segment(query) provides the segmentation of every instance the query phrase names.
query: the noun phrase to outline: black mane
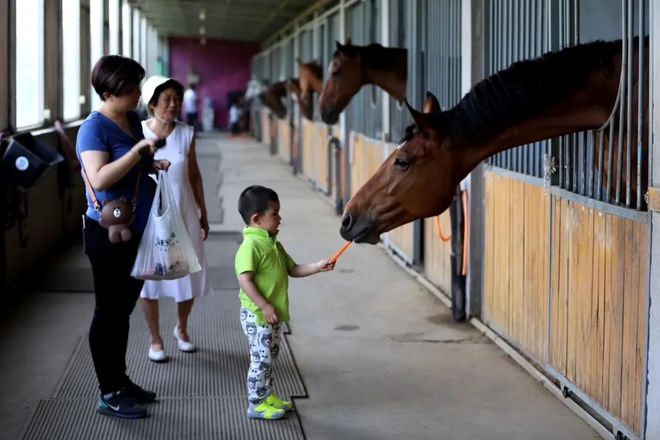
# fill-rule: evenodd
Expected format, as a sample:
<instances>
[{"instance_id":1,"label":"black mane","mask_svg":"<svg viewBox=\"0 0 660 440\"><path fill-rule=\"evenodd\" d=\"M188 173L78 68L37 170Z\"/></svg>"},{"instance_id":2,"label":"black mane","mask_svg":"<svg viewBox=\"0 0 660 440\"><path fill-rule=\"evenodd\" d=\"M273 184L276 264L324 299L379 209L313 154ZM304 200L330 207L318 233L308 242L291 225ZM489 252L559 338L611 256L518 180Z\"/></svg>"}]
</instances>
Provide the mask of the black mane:
<instances>
[{"instance_id":1,"label":"black mane","mask_svg":"<svg viewBox=\"0 0 660 440\"><path fill-rule=\"evenodd\" d=\"M609 76L619 72L613 72L613 61L614 55L621 52L621 40L609 42L600 41L572 47L556 52L547 53L538 58L514 63L508 68L492 75L475 85L454 108L441 114L440 122L449 137L472 142L482 141L515 124L536 116L585 86L593 72L600 71Z\"/></svg>"}]
</instances>

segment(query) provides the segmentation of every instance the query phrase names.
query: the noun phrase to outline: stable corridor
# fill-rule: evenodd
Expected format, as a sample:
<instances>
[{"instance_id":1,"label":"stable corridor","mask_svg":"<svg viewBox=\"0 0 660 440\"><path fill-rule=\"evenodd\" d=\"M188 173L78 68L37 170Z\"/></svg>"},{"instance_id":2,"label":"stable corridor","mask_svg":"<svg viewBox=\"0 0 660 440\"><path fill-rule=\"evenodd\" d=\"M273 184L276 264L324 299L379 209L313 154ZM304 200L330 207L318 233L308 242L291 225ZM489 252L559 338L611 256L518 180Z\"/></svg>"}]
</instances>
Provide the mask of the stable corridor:
<instances>
[{"instance_id":1,"label":"stable corridor","mask_svg":"<svg viewBox=\"0 0 660 440\"><path fill-rule=\"evenodd\" d=\"M86 339L93 306L88 265L78 242L52 257L49 271L32 279L32 287L1 316L0 337L2 349L0 385L0 440L62 438L182 439L399 439L594 439L600 436L539 384L486 337L469 324L454 324L449 309L400 267L380 246L354 245L340 259L334 272L291 281L291 321L282 358L275 365L277 390L294 398L297 411L279 423L249 420L244 415L245 398L244 379L249 357L238 319L237 285L233 272L233 259L243 225L235 207L239 193L250 184L263 184L279 192L283 221L279 238L297 262L310 262L333 254L343 243L338 233L339 220L330 202L268 151L268 147L247 138L229 138L222 134L203 134L197 143L212 231L206 247L216 295L201 299L193 310L190 332L200 351L194 354L178 353L171 338L164 342L172 360L160 366L147 361L147 332L140 309L135 309L129 347L129 373L140 383L159 392L160 402L149 406L152 416L146 420L128 421L104 417L94 412L95 384ZM161 302L162 335L169 335L173 326L173 303Z\"/></svg>"}]
</instances>

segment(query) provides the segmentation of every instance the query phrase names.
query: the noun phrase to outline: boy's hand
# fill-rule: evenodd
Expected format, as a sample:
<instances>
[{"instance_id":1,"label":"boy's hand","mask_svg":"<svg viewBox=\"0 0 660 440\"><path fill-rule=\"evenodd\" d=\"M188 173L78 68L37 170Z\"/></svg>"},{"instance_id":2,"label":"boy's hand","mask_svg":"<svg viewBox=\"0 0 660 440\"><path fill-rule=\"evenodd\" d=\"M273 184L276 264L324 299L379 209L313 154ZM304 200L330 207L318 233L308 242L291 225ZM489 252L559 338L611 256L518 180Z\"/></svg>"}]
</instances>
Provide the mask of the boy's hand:
<instances>
[{"instance_id":1,"label":"boy's hand","mask_svg":"<svg viewBox=\"0 0 660 440\"><path fill-rule=\"evenodd\" d=\"M319 272L322 272L334 270L335 262L331 260L333 259L325 258L316 263L318 267Z\"/></svg>"},{"instance_id":2,"label":"boy's hand","mask_svg":"<svg viewBox=\"0 0 660 440\"><path fill-rule=\"evenodd\" d=\"M269 303L266 305L261 309L267 322L272 325L276 325L279 321L279 317L275 308Z\"/></svg>"}]
</instances>

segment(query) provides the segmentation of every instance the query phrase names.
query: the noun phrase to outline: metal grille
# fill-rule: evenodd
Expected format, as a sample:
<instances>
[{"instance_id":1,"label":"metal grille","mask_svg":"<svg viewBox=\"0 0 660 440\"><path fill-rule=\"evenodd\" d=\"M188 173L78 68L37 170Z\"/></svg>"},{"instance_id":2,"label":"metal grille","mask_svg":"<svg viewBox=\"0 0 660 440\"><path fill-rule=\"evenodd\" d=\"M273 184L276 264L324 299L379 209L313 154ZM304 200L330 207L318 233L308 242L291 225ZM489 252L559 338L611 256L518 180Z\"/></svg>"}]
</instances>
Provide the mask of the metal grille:
<instances>
[{"instance_id":1,"label":"metal grille","mask_svg":"<svg viewBox=\"0 0 660 440\"><path fill-rule=\"evenodd\" d=\"M364 101L364 124L360 130L368 136L375 138L380 138L382 131L381 102L382 96L381 90L376 86L370 85L362 88L360 93L361 97ZM366 40L364 44L368 44L382 42L380 28L380 20L381 12L379 6L380 0L369 0L365 2L364 29Z\"/></svg>"},{"instance_id":2,"label":"metal grille","mask_svg":"<svg viewBox=\"0 0 660 440\"><path fill-rule=\"evenodd\" d=\"M423 41L424 54L422 71L424 88L436 95L443 109L451 108L461 99L461 0L445 0L441 2L433 0L425 0L425 10L423 25L425 37Z\"/></svg>"},{"instance_id":3,"label":"metal grille","mask_svg":"<svg viewBox=\"0 0 660 440\"><path fill-rule=\"evenodd\" d=\"M643 131L648 90L644 88L641 72L637 89L633 83L633 71L644 72L644 66L648 61L644 59L644 39L634 37L648 35L648 4L646 0L621 0L621 26L623 62L617 100L609 121L600 129L562 137L560 144L553 151L553 155L558 161L558 173L557 184L564 189L591 198L608 203L638 210L646 210L646 203L643 197L647 190L647 176L648 156L644 151L644 146L646 135ZM638 45L639 51L636 57L635 50Z\"/></svg>"},{"instance_id":4,"label":"metal grille","mask_svg":"<svg viewBox=\"0 0 660 440\"><path fill-rule=\"evenodd\" d=\"M346 26L346 36L352 39L353 44L360 45L365 44L364 25L364 11L365 7L363 2L358 2L346 10L345 14ZM364 105L365 101L364 97L365 89L364 87L353 98L345 110L346 116L346 132L357 131L361 132L365 124L365 109Z\"/></svg>"},{"instance_id":5,"label":"metal grille","mask_svg":"<svg viewBox=\"0 0 660 440\"><path fill-rule=\"evenodd\" d=\"M485 72L487 76L506 68L513 62L536 57L550 50L565 46L572 42L571 34L574 18L570 13L572 0L489 0L486 6L485 29L486 42L485 57ZM546 140L503 151L488 160L490 164L513 171L537 177L543 177L543 159L550 151L550 140ZM555 43L551 44L550 33L555 37ZM557 8L554 14L550 4Z\"/></svg>"},{"instance_id":6,"label":"metal grille","mask_svg":"<svg viewBox=\"0 0 660 440\"><path fill-rule=\"evenodd\" d=\"M413 83L415 79L415 63L417 59L417 54L413 51L416 28L413 21L414 13L416 7L415 2L404 2L396 0L389 0L389 46L394 47L404 47L408 48L408 84L407 95L409 100L413 96L412 91L414 87ZM390 115L390 132L389 136L391 140L396 141L402 138L405 133L405 129L412 121L408 111L403 104L398 103L395 98L389 97Z\"/></svg>"},{"instance_id":7,"label":"metal grille","mask_svg":"<svg viewBox=\"0 0 660 440\"><path fill-rule=\"evenodd\" d=\"M300 58L302 62L309 62L313 57L313 32L310 30L304 30L300 35Z\"/></svg>"},{"instance_id":8,"label":"metal grille","mask_svg":"<svg viewBox=\"0 0 660 440\"><path fill-rule=\"evenodd\" d=\"M284 61L283 70L284 79L289 79L294 76L294 61L295 63L293 38L289 38L282 46L282 57Z\"/></svg>"}]
</instances>

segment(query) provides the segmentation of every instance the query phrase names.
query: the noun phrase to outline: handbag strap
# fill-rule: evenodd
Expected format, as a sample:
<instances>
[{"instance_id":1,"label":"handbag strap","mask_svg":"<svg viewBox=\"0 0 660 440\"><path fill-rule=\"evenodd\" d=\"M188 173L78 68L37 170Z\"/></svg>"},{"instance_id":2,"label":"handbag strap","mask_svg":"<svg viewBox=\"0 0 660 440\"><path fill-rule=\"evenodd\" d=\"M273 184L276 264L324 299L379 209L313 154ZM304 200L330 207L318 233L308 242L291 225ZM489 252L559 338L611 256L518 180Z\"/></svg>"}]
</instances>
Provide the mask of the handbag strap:
<instances>
[{"instance_id":1,"label":"handbag strap","mask_svg":"<svg viewBox=\"0 0 660 440\"><path fill-rule=\"evenodd\" d=\"M96 196L95 192L90 182L84 166L81 162L83 174L83 179L92 199L94 210L101 215L102 207ZM137 204L141 174L142 170L139 169L132 201L131 208L132 212L136 212Z\"/></svg>"}]
</instances>

